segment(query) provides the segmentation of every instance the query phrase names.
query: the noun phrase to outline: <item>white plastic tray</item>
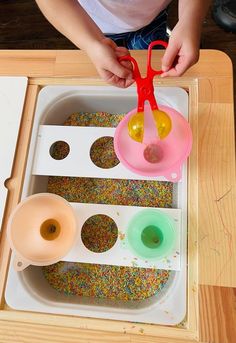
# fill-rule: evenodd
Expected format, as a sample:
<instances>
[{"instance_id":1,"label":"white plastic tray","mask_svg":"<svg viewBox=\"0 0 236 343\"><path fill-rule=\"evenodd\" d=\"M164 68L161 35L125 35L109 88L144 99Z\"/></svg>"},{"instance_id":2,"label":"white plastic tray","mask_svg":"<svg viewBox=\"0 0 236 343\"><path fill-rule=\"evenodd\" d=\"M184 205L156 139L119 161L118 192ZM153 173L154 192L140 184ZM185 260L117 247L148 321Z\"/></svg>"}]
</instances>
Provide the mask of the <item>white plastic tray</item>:
<instances>
[{"instance_id":1,"label":"white plastic tray","mask_svg":"<svg viewBox=\"0 0 236 343\"><path fill-rule=\"evenodd\" d=\"M187 187L186 164L183 169L182 180L175 187L176 191L174 205L175 209L166 211L173 211L173 215L178 214L181 225L180 250L181 254L180 263L175 269L181 267L179 271L173 272L169 283L158 295L136 303L128 302L121 305L120 302L114 302L108 306L106 301L87 301L86 299L74 300L61 296L59 301L58 295L48 286L42 275L41 269L29 267L24 272L16 273L11 263L6 290L6 302L15 309L87 316L103 318L127 320L141 322L173 325L178 323L184 318L186 310L186 273L187 269L186 254L187 220ZM43 172L41 167L44 161L42 147L38 142L38 136L44 129L50 132L66 132L65 127L60 127L70 114L81 111L90 112L95 112L99 110L114 113L128 112L136 106L136 91L134 87L124 90L111 87L67 86L47 86L39 94L35 117L27 165L22 198L35 193L46 191L47 181L47 175L56 175L50 171ZM188 118L188 94L180 88L155 88L158 103L173 107ZM130 172L123 170L122 178L131 178ZM88 204L94 215L97 205ZM62 169L58 168L57 175L64 175ZM68 255L68 261L73 254L72 250ZM58 125L55 129L49 125ZM112 169L110 178L114 177ZM106 206L107 211L112 207ZM156 178L163 181L165 178ZM77 207L82 204L73 204ZM96 176L101 177L101 172ZM113 135L115 129L111 129ZM140 177L134 176L134 178L140 179ZM97 132L98 128L92 131ZM49 165L46 163L46 170ZM110 177L108 173L105 177Z\"/></svg>"}]
</instances>

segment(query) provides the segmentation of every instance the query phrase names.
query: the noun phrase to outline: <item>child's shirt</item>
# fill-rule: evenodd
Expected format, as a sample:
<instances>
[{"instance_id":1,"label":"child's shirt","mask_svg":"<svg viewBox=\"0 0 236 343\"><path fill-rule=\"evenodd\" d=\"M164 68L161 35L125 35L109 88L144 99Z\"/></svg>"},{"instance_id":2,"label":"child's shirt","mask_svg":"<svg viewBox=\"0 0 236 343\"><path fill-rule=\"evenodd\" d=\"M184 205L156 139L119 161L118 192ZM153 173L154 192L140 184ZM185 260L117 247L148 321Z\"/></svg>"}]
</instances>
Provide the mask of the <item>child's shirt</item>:
<instances>
[{"instance_id":1,"label":"child's shirt","mask_svg":"<svg viewBox=\"0 0 236 343\"><path fill-rule=\"evenodd\" d=\"M81 5L98 26L104 34L114 34L126 32L136 31L141 28L149 24L161 11L167 7L171 0L78 0Z\"/></svg>"}]
</instances>

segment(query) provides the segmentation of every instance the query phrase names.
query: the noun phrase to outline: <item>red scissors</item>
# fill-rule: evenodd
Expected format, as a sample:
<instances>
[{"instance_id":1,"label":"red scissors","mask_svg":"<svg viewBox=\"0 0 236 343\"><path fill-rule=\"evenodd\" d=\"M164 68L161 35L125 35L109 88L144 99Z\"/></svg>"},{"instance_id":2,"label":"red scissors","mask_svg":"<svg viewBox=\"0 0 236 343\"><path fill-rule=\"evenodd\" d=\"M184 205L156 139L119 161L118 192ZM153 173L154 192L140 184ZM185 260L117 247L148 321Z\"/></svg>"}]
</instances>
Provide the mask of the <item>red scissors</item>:
<instances>
[{"instance_id":1,"label":"red scissors","mask_svg":"<svg viewBox=\"0 0 236 343\"><path fill-rule=\"evenodd\" d=\"M132 56L128 55L120 57L118 61L130 61L133 66L133 77L136 82L137 86L138 100L137 113L130 119L128 127L130 136L135 140L142 143L144 132L144 105L146 100L149 101L153 114L158 133L159 138L162 139L166 137L169 133L171 129L171 121L169 116L164 112L159 110L155 97L154 92L153 79L156 75L160 75L162 72L162 70L154 70L151 65L151 58L152 50L154 46L163 46L165 49L168 45L166 42L159 40L150 43L148 48L147 67L147 73L146 77L142 78L139 69L137 62Z\"/></svg>"}]
</instances>

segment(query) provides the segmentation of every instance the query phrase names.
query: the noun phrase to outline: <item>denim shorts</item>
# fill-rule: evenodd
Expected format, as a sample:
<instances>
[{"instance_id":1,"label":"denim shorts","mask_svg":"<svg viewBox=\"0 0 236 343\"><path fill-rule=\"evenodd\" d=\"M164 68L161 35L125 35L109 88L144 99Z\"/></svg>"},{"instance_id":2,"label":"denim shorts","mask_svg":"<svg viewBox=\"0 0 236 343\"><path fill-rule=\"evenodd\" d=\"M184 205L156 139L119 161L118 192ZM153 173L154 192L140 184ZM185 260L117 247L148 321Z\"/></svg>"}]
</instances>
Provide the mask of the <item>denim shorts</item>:
<instances>
[{"instance_id":1,"label":"denim shorts","mask_svg":"<svg viewBox=\"0 0 236 343\"><path fill-rule=\"evenodd\" d=\"M148 25L136 31L132 32L128 32L117 34L109 34L105 36L111 39L119 46L123 46L130 50L147 49L150 43L155 40L161 40L168 41L167 28L167 21L168 9L165 9Z\"/></svg>"}]
</instances>

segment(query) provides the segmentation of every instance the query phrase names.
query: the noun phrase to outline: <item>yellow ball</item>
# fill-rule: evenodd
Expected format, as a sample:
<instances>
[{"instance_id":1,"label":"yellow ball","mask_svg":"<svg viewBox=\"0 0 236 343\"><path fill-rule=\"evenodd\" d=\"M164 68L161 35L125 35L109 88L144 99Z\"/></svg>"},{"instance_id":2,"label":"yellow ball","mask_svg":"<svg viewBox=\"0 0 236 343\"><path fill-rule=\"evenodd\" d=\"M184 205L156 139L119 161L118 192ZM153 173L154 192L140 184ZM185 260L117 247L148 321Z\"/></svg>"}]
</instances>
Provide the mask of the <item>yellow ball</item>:
<instances>
[{"instance_id":1,"label":"yellow ball","mask_svg":"<svg viewBox=\"0 0 236 343\"><path fill-rule=\"evenodd\" d=\"M157 128L159 138L162 139L166 137L167 137L170 132L172 127L171 120L168 114L165 112L158 110L153 110L153 114L155 123Z\"/></svg>"}]
</instances>

